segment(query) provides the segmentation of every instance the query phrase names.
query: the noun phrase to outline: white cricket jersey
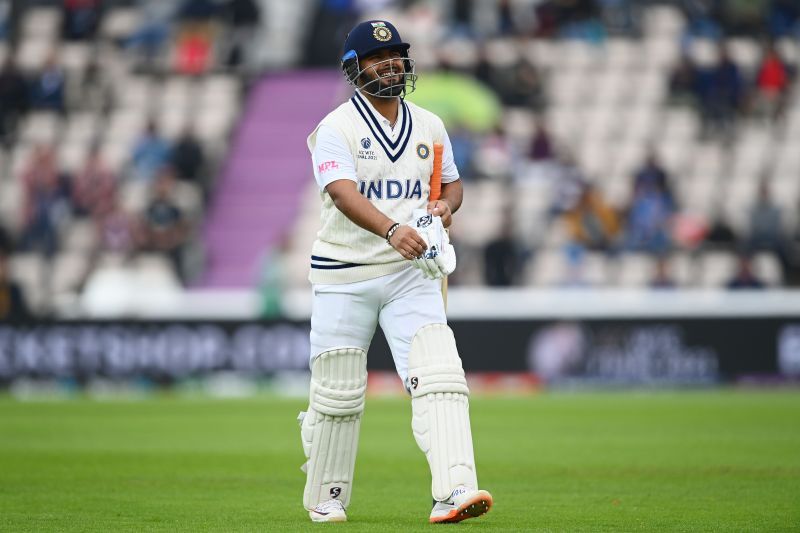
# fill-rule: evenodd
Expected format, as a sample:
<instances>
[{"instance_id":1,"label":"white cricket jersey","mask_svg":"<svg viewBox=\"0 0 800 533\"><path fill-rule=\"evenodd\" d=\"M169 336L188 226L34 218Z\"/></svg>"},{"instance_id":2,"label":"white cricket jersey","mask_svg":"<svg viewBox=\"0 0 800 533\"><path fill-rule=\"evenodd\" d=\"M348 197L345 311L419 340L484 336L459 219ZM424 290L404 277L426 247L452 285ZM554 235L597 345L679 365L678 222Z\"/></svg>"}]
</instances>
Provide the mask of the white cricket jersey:
<instances>
[{"instance_id":1,"label":"white cricket jersey","mask_svg":"<svg viewBox=\"0 0 800 533\"><path fill-rule=\"evenodd\" d=\"M349 178L357 183L359 191L378 209L396 222L403 224L411 219L413 210L427 207L433 163L433 142L444 144L442 182L447 183L460 179L453 160L452 148L441 118L428 111L402 99L394 129L366 98L357 91L353 97L326 116L308 138L307 144L312 155L314 174L322 195L321 227L312 248L310 278L311 283L333 284L357 282L396 272L412 265L380 237L356 225L338 209L325 189L332 181Z\"/></svg>"}]
</instances>

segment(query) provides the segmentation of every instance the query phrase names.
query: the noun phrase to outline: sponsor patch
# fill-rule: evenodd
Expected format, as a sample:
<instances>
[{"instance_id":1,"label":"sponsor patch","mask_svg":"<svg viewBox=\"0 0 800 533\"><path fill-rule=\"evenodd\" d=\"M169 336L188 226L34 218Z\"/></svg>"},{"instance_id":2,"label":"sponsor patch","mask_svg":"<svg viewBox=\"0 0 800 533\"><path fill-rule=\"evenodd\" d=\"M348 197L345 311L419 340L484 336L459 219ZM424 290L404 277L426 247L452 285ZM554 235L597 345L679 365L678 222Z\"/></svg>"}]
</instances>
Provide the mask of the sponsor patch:
<instances>
[{"instance_id":1,"label":"sponsor patch","mask_svg":"<svg viewBox=\"0 0 800 533\"><path fill-rule=\"evenodd\" d=\"M340 167L336 161L326 161L318 165L318 173L323 174L331 170L337 169Z\"/></svg>"}]
</instances>

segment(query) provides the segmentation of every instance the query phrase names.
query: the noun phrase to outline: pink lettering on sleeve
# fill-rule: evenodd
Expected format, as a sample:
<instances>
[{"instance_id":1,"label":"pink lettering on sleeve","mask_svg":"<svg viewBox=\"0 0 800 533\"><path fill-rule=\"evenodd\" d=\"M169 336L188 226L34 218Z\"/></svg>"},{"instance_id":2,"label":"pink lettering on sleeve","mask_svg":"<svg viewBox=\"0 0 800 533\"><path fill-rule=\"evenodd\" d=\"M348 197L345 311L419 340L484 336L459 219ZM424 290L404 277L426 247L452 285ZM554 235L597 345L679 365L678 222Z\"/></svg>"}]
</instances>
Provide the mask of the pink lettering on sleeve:
<instances>
[{"instance_id":1,"label":"pink lettering on sleeve","mask_svg":"<svg viewBox=\"0 0 800 533\"><path fill-rule=\"evenodd\" d=\"M318 173L323 174L330 170L338 169L340 167L336 161L326 161L318 165Z\"/></svg>"}]
</instances>

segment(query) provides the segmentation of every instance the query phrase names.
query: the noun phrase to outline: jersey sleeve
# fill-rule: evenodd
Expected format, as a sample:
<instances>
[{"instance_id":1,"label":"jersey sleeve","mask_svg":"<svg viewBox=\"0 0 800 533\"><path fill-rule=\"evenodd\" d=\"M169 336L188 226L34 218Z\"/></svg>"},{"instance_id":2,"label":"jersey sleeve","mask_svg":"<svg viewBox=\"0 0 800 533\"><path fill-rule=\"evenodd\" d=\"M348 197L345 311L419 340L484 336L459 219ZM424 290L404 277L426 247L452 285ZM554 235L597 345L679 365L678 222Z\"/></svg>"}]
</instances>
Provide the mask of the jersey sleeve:
<instances>
[{"instance_id":1,"label":"jersey sleeve","mask_svg":"<svg viewBox=\"0 0 800 533\"><path fill-rule=\"evenodd\" d=\"M443 134L442 138L444 147L442 159L442 183L450 183L458 180L460 176L454 160L452 144L447 133L443 127Z\"/></svg>"},{"instance_id":2,"label":"jersey sleeve","mask_svg":"<svg viewBox=\"0 0 800 533\"><path fill-rule=\"evenodd\" d=\"M348 179L357 183L357 178L353 156L342 135L333 127L323 124L316 133L316 142L312 154L312 161L315 179L322 191L332 182L341 179Z\"/></svg>"}]
</instances>

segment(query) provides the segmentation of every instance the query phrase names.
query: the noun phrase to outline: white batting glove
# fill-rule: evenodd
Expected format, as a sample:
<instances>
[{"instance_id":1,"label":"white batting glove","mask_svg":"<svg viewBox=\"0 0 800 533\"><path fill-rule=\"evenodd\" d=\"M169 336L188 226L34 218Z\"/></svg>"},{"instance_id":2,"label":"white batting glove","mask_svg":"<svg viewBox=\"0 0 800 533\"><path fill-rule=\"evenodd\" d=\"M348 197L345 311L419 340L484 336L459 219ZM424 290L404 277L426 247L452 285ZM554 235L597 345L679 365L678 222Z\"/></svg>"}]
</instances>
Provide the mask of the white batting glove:
<instances>
[{"instance_id":1,"label":"white batting glove","mask_svg":"<svg viewBox=\"0 0 800 533\"><path fill-rule=\"evenodd\" d=\"M431 215L424 210L415 210L412 220L407 224L416 230L428 247L422 256L413 260L414 265L421 270L424 276L429 279L441 279L454 271L456 266L456 258L454 250L445 231L440 217Z\"/></svg>"}]
</instances>

